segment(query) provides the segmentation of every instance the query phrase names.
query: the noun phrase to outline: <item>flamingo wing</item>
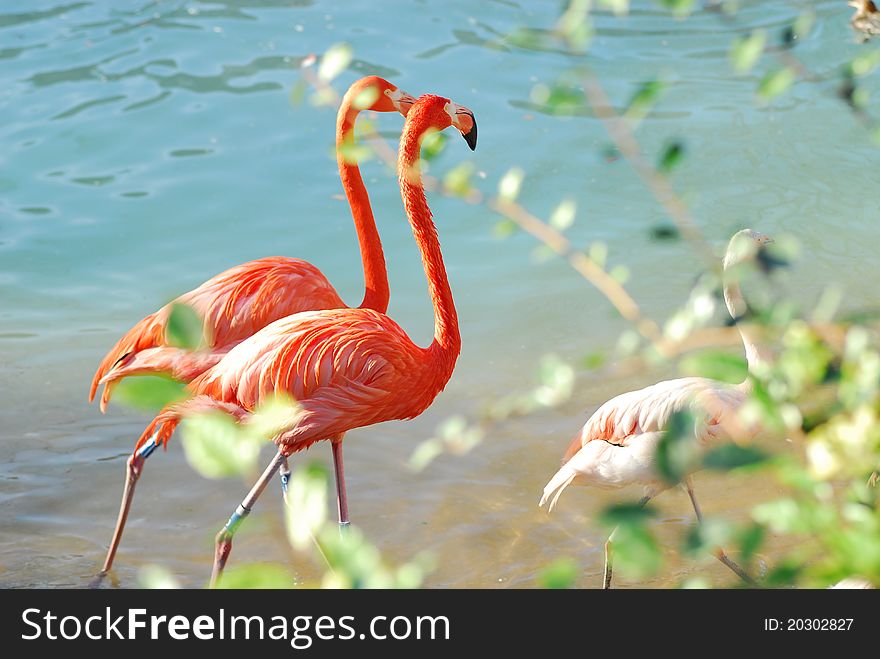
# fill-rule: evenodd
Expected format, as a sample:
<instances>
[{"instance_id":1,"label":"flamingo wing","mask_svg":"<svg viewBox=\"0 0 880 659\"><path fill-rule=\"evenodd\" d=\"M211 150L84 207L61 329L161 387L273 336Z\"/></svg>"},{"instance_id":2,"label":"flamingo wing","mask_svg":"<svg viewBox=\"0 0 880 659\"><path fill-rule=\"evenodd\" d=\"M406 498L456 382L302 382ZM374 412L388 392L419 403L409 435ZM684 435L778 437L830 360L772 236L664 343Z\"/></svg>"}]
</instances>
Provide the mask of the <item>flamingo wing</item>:
<instances>
[{"instance_id":1,"label":"flamingo wing","mask_svg":"<svg viewBox=\"0 0 880 659\"><path fill-rule=\"evenodd\" d=\"M705 433L718 424L722 414L738 403L743 396L735 387L704 378L690 377L664 381L639 390L625 393L615 397L600 406L574 438L566 451L563 461L568 461L583 447L593 440L603 440L613 444L624 445L633 437L647 433L666 431L672 414L689 409L697 417L698 439L706 439Z\"/></svg>"},{"instance_id":2,"label":"flamingo wing","mask_svg":"<svg viewBox=\"0 0 880 659\"><path fill-rule=\"evenodd\" d=\"M250 411L269 397L281 394L292 396L298 403L299 413L277 442L295 446L295 450L354 428L387 420L412 417L412 393L399 386L418 371L422 349L414 345L402 329L387 316L366 309L340 309L301 313L275 322L235 347L215 366L191 383L193 393L240 406Z\"/></svg>"},{"instance_id":3,"label":"flamingo wing","mask_svg":"<svg viewBox=\"0 0 880 659\"><path fill-rule=\"evenodd\" d=\"M338 308L345 305L324 275L314 266L303 260L285 257L267 257L230 268L140 321L120 339L102 360L91 383L89 401L93 400L98 387L102 382L106 385L101 401L102 412L109 400L112 383L131 373L154 372L193 378L205 369L175 368L177 354L174 350L152 353L150 359L139 360L137 364L131 363L141 351L167 348L166 326L174 303L191 305L204 321L204 330L210 352L222 353L275 320L306 310ZM208 366L217 360L204 359L198 362Z\"/></svg>"}]
</instances>

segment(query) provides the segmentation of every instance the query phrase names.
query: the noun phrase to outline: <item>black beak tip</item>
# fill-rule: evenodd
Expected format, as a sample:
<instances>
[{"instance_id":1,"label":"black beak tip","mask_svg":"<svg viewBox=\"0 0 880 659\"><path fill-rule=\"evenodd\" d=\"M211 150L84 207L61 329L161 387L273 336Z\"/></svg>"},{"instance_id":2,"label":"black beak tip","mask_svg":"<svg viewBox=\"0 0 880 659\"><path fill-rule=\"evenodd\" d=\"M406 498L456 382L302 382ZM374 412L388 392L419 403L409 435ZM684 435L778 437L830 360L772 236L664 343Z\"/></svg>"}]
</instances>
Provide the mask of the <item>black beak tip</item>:
<instances>
[{"instance_id":1,"label":"black beak tip","mask_svg":"<svg viewBox=\"0 0 880 659\"><path fill-rule=\"evenodd\" d=\"M474 119L471 130L467 134L463 134L463 137L471 150L474 151L476 147L477 143L477 125Z\"/></svg>"}]
</instances>

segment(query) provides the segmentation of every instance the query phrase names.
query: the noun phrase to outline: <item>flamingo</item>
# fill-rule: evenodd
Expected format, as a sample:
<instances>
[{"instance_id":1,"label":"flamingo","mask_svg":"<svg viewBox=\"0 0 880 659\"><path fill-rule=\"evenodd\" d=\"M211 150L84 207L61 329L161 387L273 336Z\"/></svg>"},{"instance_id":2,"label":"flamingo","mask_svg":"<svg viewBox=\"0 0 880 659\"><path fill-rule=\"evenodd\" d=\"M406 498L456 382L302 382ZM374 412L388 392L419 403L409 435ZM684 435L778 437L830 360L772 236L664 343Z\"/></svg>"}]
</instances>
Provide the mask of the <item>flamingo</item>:
<instances>
[{"instance_id":1,"label":"flamingo","mask_svg":"<svg viewBox=\"0 0 880 659\"><path fill-rule=\"evenodd\" d=\"M548 505L548 512L552 511L564 489L571 483L612 489L639 483L644 489L640 507L671 486L660 477L655 466L657 448L674 412L690 410L697 420L694 430L696 440L701 444L730 436L735 427L737 438L753 437L757 429L743 427L736 417L738 409L748 398L751 386L749 378L737 386L701 377L687 377L660 382L642 389L618 395L600 406L574 438L564 456L562 466L545 486L539 506ZM724 297L727 308L734 320L740 319L748 310L738 284L729 274L731 268L755 257L772 238L745 228L731 237L723 262L725 274ZM770 358L768 351L756 341L751 329L738 322L750 373ZM605 545L604 589L610 588L612 575L611 545L614 534L613 530ZM745 581L752 582L747 574L719 549L715 556ZM683 483L693 506L698 522L702 522L702 515L691 481L688 476Z\"/></svg>"},{"instance_id":2,"label":"flamingo","mask_svg":"<svg viewBox=\"0 0 880 659\"><path fill-rule=\"evenodd\" d=\"M346 431L390 420L412 419L423 412L450 380L461 346L458 319L436 231L420 177L420 143L427 131L456 127L473 150L476 146L477 130L473 112L441 96L423 95L409 109L400 142L398 172L403 202L421 256L434 312L434 339L426 349L415 344L398 324L382 312L366 308L307 311L275 321L233 348L217 363L187 385L192 398L163 410L146 428L134 451L153 439L165 445L184 416L215 409L231 414L238 423L246 423L260 402L281 393L298 401L273 438L279 451L217 535L211 585L215 585L227 562L234 534L286 457L321 440L331 440L334 459L339 521L342 528L349 523L341 444Z\"/></svg>"},{"instance_id":3,"label":"flamingo","mask_svg":"<svg viewBox=\"0 0 880 659\"><path fill-rule=\"evenodd\" d=\"M276 320L301 311L347 307L321 270L303 259L276 256L257 259L228 269L141 320L120 339L102 360L91 382L89 401L93 400L99 386L104 385L99 407L104 413L114 385L126 376L162 373L187 383L215 364L235 345ZM357 164L346 157L344 147L354 140L354 126L361 109L383 112L399 112L405 116L415 99L379 76L367 76L353 83L345 95L338 111L336 127L337 162L343 187L351 208L362 257L366 290L360 307L385 312L389 301L389 287L383 251L367 193ZM188 304L203 318L207 349L193 352L170 346L166 339L166 326L174 303ZM148 442L129 457L126 466L126 479L116 527L98 581L107 573L112 566L130 508L135 488L145 461L157 447L156 442ZM285 487L289 468L284 464L281 487Z\"/></svg>"}]
</instances>

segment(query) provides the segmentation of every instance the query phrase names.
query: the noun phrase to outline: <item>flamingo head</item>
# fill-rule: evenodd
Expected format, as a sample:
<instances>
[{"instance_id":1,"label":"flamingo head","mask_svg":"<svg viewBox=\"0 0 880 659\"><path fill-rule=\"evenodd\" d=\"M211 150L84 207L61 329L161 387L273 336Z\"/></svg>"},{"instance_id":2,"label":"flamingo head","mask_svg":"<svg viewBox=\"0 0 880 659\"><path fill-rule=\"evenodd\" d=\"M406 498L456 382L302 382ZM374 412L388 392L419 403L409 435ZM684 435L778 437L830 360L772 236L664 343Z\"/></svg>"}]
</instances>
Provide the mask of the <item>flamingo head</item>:
<instances>
[{"instance_id":1,"label":"flamingo head","mask_svg":"<svg viewBox=\"0 0 880 659\"><path fill-rule=\"evenodd\" d=\"M409 110L415 102L415 98L379 76L367 76L354 83L348 93L351 97L355 106L360 110L368 110L378 112L399 112L404 116L408 115Z\"/></svg>"},{"instance_id":2,"label":"flamingo head","mask_svg":"<svg viewBox=\"0 0 880 659\"><path fill-rule=\"evenodd\" d=\"M457 104L446 98L429 94L425 94L418 99L413 107L413 112L423 119L424 124L428 128L441 131L453 125L461 134L471 150L475 150L477 141L477 127L473 112L467 108Z\"/></svg>"},{"instance_id":3,"label":"flamingo head","mask_svg":"<svg viewBox=\"0 0 880 659\"><path fill-rule=\"evenodd\" d=\"M773 238L765 234L749 229L744 229L734 234L730 241L724 259L724 267L727 268L733 265L756 259L760 257L765 247L769 244L774 242Z\"/></svg>"}]
</instances>

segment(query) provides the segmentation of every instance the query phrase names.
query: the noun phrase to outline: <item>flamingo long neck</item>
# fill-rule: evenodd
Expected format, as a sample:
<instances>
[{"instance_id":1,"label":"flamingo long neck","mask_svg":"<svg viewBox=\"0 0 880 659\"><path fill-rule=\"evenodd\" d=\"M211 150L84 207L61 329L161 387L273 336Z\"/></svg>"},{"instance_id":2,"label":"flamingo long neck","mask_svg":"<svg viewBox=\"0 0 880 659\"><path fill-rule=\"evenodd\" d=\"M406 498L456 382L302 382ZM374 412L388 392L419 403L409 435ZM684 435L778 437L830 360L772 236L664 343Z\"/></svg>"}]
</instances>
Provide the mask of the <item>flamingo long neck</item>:
<instances>
[{"instance_id":1,"label":"flamingo long neck","mask_svg":"<svg viewBox=\"0 0 880 659\"><path fill-rule=\"evenodd\" d=\"M364 271L365 293L360 307L376 310L382 313L387 311L390 295L386 265L380 238L371 207L370 201L358 167L352 157L354 141L354 126L359 113L354 102L361 90L351 89L345 96L338 112L336 131L336 149L339 172L343 187L350 206L358 238Z\"/></svg>"},{"instance_id":2,"label":"flamingo long neck","mask_svg":"<svg viewBox=\"0 0 880 659\"><path fill-rule=\"evenodd\" d=\"M755 327L743 321L748 308L738 283L731 277L726 277L723 291L726 305L731 316L734 320L741 336L745 350L749 372L753 374L759 365L769 363L771 356L769 350L760 342ZM742 386L748 386L748 378Z\"/></svg>"},{"instance_id":3,"label":"flamingo long neck","mask_svg":"<svg viewBox=\"0 0 880 659\"><path fill-rule=\"evenodd\" d=\"M439 361L438 377L448 379L460 350L461 342L457 315L442 256L436 228L432 220L432 215L426 200L419 167L420 147L422 138L430 126L425 116L411 112L401 137L398 167L398 174L405 211L411 224L414 236L420 251L434 310L435 331L434 340L428 350L434 359Z\"/></svg>"}]
</instances>

